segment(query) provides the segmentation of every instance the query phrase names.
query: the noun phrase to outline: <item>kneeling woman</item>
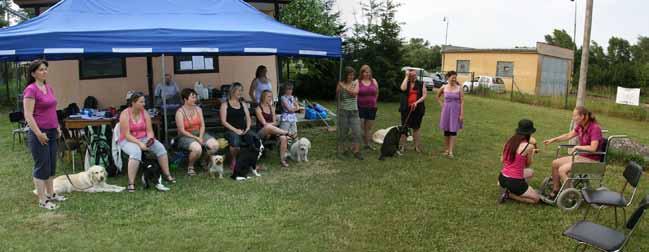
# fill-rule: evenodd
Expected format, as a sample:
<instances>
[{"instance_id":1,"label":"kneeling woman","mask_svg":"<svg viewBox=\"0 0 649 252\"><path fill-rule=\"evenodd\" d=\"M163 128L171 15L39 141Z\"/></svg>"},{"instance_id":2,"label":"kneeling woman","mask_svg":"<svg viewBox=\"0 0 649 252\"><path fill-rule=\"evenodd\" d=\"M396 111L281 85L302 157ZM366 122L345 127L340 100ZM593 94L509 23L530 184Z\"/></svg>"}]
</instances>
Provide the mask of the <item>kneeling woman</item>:
<instances>
[{"instance_id":1,"label":"kneeling woman","mask_svg":"<svg viewBox=\"0 0 649 252\"><path fill-rule=\"evenodd\" d=\"M533 176L532 170L525 168L530 166L533 160L533 157L536 151L536 141L531 135L536 131L531 120L524 119L519 122L519 126L516 130L516 134L511 137L505 145L501 158L501 162L503 163L503 167L499 176L499 184L505 190L498 201L502 203L505 199L510 198L521 202L534 204L538 202L540 198L537 192L527 184L527 180Z\"/></svg>"},{"instance_id":2,"label":"kneeling woman","mask_svg":"<svg viewBox=\"0 0 649 252\"><path fill-rule=\"evenodd\" d=\"M216 153L219 148L218 142L210 135L205 132L205 126L203 113L200 107L196 106L197 94L193 89L186 88L181 91L181 96L183 100L183 106L177 110L175 118L179 136L178 139L178 147L185 150L189 151L188 169L187 173L190 177L196 175L194 168L194 163L202 156L202 146L205 145L210 153Z\"/></svg>"},{"instance_id":3,"label":"kneeling woman","mask_svg":"<svg viewBox=\"0 0 649 252\"><path fill-rule=\"evenodd\" d=\"M128 183L127 192L135 192L135 179L142 157L142 151L150 151L154 153L162 170L164 179L175 184L175 179L170 175L167 154L165 147L158 141L154 137L152 128L151 117L145 109L145 101L143 93L139 92L134 92L128 100L128 108L121 112L119 121L120 125L120 136L119 143L122 150L129 156L128 167ZM156 188L162 191L169 190L159 183Z\"/></svg>"},{"instance_id":4,"label":"kneeling woman","mask_svg":"<svg viewBox=\"0 0 649 252\"><path fill-rule=\"evenodd\" d=\"M288 167L288 164L285 159L288 145L288 137L295 137L295 132L289 135L288 131L277 128L278 124L272 104L272 92L269 90L265 90L261 93L259 106L257 107L255 112L257 121L258 135L260 138L267 139L276 136L278 136L280 144L280 162L283 167Z\"/></svg>"},{"instance_id":5,"label":"kneeling woman","mask_svg":"<svg viewBox=\"0 0 649 252\"><path fill-rule=\"evenodd\" d=\"M575 128L571 131L560 136L544 141L546 145L559 141L567 141L577 136L579 140L579 145L575 146L570 152L579 151L592 152L596 152L602 148L603 140L602 131L595 117L585 108L580 106L575 108L572 115L572 119L575 124ZM569 177L569 173L572 167L573 160L572 156L566 156L553 160L552 165L552 194L548 196L554 199L561 186L561 182L566 181ZM600 155L583 153L573 159L574 161L582 163L585 162L592 163L597 162L601 159Z\"/></svg>"}]
</instances>

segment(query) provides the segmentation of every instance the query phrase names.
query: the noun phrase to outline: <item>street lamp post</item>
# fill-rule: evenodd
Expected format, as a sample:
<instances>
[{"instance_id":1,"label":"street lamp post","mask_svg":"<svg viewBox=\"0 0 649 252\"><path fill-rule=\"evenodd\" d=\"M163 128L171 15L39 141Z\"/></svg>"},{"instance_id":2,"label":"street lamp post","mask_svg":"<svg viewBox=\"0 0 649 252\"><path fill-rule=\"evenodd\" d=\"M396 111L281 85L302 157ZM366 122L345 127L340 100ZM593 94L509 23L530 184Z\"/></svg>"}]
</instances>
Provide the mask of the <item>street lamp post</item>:
<instances>
[{"instance_id":1,"label":"street lamp post","mask_svg":"<svg viewBox=\"0 0 649 252\"><path fill-rule=\"evenodd\" d=\"M449 22L449 18L445 16L443 20L446 24L445 39L445 45L448 45L448 32Z\"/></svg>"}]
</instances>

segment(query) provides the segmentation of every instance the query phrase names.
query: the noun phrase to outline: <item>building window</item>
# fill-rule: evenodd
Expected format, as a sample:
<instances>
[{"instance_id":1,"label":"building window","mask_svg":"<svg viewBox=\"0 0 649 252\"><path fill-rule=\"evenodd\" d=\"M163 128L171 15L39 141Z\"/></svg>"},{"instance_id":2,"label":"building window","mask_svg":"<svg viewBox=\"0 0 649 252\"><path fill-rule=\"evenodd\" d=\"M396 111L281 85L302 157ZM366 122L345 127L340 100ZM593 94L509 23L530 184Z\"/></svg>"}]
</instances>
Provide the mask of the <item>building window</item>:
<instances>
[{"instance_id":1,"label":"building window","mask_svg":"<svg viewBox=\"0 0 649 252\"><path fill-rule=\"evenodd\" d=\"M85 57L79 60L79 78L82 80L91 79L114 78L121 78L127 76L126 63L124 57L93 57L91 58Z\"/></svg>"},{"instance_id":2,"label":"building window","mask_svg":"<svg viewBox=\"0 0 649 252\"><path fill-rule=\"evenodd\" d=\"M456 71L459 73L469 73L470 71L470 60L457 60L457 62Z\"/></svg>"},{"instance_id":3,"label":"building window","mask_svg":"<svg viewBox=\"0 0 649 252\"><path fill-rule=\"evenodd\" d=\"M514 66L513 62L503 62L499 61L498 63L497 61L497 69L496 76L503 77L513 77L513 74Z\"/></svg>"},{"instance_id":4,"label":"building window","mask_svg":"<svg viewBox=\"0 0 649 252\"><path fill-rule=\"evenodd\" d=\"M219 69L218 56L214 55L184 55L180 56L174 56L174 70L175 74L183 74L206 73L218 73Z\"/></svg>"}]
</instances>

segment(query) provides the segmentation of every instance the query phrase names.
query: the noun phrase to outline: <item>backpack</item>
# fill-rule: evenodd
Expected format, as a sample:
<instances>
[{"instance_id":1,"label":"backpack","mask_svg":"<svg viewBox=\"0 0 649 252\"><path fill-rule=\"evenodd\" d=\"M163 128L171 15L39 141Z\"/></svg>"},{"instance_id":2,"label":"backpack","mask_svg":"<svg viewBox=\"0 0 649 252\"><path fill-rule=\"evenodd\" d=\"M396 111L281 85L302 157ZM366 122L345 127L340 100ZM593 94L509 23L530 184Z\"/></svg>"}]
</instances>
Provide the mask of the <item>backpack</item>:
<instances>
[{"instance_id":1,"label":"backpack","mask_svg":"<svg viewBox=\"0 0 649 252\"><path fill-rule=\"evenodd\" d=\"M93 96L89 96L84 100L84 104L83 108L97 109L98 107L98 100Z\"/></svg>"},{"instance_id":2,"label":"backpack","mask_svg":"<svg viewBox=\"0 0 649 252\"><path fill-rule=\"evenodd\" d=\"M113 159L111 142L112 134L106 125L102 125L97 127L87 126L87 132L88 144L86 149L85 166L86 171L91 166L96 165L103 166L110 177L115 176L119 173L118 169Z\"/></svg>"},{"instance_id":3,"label":"backpack","mask_svg":"<svg viewBox=\"0 0 649 252\"><path fill-rule=\"evenodd\" d=\"M71 103L64 109L65 115L69 116L71 115L75 115L80 113L80 110L77 104L75 103Z\"/></svg>"}]
</instances>

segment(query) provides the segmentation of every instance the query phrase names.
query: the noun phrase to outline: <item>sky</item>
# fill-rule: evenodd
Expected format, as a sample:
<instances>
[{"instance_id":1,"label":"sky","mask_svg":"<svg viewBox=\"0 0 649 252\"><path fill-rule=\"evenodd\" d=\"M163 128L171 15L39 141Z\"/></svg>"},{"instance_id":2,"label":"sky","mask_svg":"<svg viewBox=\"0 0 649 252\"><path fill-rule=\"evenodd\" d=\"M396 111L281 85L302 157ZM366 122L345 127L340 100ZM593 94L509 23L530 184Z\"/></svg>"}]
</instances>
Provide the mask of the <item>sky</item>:
<instances>
[{"instance_id":1,"label":"sky","mask_svg":"<svg viewBox=\"0 0 649 252\"><path fill-rule=\"evenodd\" d=\"M574 32L575 2L568 0L401 0L394 0L402 4L396 16L397 20L403 23L401 34L403 38L424 38L432 44L444 44L446 25L442 18L448 17L448 43L452 45L479 48L512 48L518 46L534 47L537 42L543 42L545 34L549 34L555 29L565 29L572 37ZM594 9L591 39L605 47L612 36L624 38L635 44L640 35L649 36L649 0L594 0ZM361 0L336 0L335 10L341 11L342 19L351 27L355 20L362 21L360 4ZM586 0L577 0L577 45L581 45L583 41Z\"/></svg>"}]
</instances>

